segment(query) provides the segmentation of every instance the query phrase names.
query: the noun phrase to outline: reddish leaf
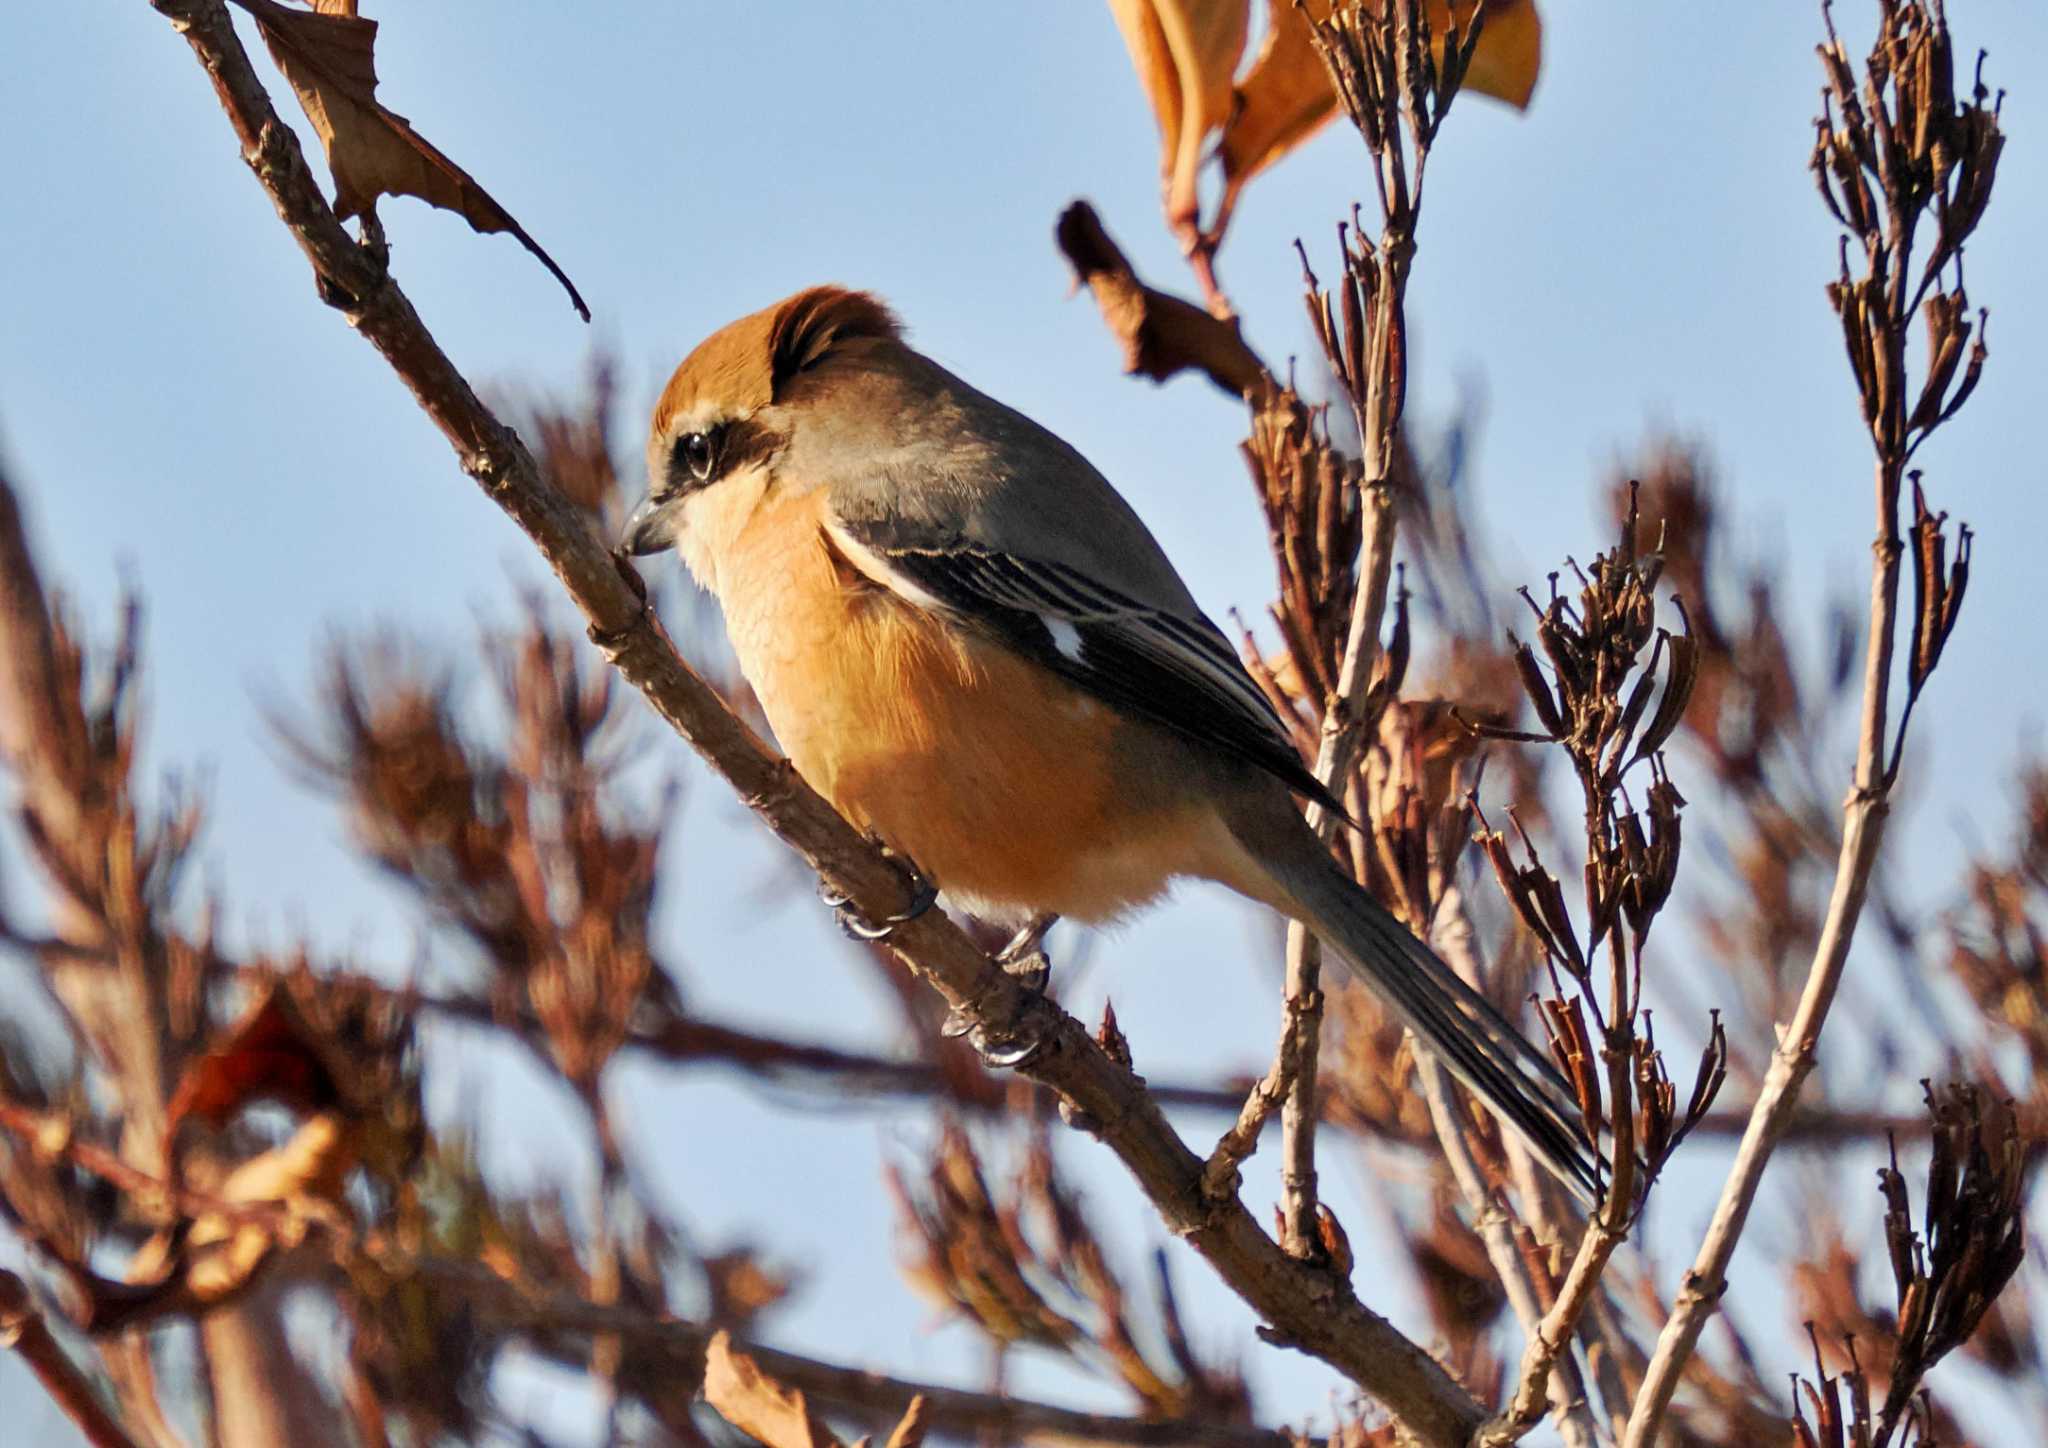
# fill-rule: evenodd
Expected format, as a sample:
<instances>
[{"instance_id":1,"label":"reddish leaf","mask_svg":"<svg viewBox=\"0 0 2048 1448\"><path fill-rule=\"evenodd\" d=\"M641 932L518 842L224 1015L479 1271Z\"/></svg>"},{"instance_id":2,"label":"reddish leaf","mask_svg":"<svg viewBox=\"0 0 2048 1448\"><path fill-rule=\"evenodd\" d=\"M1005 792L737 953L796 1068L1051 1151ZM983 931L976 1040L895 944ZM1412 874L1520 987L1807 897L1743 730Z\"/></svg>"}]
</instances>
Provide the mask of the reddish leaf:
<instances>
[{"instance_id":1,"label":"reddish leaf","mask_svg":"<svg viewBox=\"0 0 2048 1448\"><path fill-rule=\"evenodd\" d=\"M277 1101L300 1112L316 1111L334 1103L337 1093L332 1076L297 1012L290 1007L280 986L273 984L207 1052L188 1066L172 1098L168 1118L172 1134L185 1119L196 1119L218 1127L244 1106L260 1099Z\"/></svg>"}]
</instances>

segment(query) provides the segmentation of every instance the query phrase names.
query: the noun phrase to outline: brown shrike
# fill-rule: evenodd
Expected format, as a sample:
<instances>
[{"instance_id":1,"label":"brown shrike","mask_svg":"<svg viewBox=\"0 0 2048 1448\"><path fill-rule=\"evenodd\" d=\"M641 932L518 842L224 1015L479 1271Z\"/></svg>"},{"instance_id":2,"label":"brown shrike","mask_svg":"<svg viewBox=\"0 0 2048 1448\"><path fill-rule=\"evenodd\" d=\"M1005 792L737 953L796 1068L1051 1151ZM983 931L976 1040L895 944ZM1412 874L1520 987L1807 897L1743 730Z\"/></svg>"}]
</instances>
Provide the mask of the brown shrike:
<instances>
[{"instance_id":1,"label":"brown shrike","mask_svg":"<svg viewBox=\"0 0 2048 1448\"><path fill-rule=\"evenodd\" d=\"M793 765L838 809L913 862L960 908L1011 924L1056 913L1089 923L1109 920L1157 898L1180 876L1215 880L1312 928L1437 1057L1583 1197L1598 1183L1575 1095L1548 1059L1335 863L1295 804L1295 795L1335 806L1224 635L1200 610L1152 535L1113 487L1067 443L909 348L892 313L866 293L817 286L730 324L700 344L673 374L654 414L648 452L651 492L630 520L624 545L637 555L673 547L720 602L738 661Z\"/></svg>"}]
</instances>

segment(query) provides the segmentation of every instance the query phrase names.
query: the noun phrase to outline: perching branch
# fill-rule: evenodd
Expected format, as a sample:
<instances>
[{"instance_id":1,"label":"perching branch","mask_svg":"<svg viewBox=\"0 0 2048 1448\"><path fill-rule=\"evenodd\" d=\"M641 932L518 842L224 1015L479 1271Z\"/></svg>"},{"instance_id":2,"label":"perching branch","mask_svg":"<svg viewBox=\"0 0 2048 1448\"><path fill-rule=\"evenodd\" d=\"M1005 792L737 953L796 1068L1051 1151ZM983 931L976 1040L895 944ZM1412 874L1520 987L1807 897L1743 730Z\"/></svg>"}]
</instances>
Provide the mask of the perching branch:
<instances>
[{"instance_id":1,"label":"perching branch","mask_svg":"<svg viewBox=\"0 0 2048 1448\"><path fill-rule=\"evenodd\" d=\"M455 450L463 468L535 543L584 616L598 648L787 844L866 916L883 919L900 909L906 887L897 869L732 715L710 687L683 663L648 609L638 578L595 537L584 515L544 485L527 447L483 403L431 336L378 253L352 239L320 193L292 132L276 115L220 0L151 0L184 36L212 80L249 165L313 268L319 294L381 353ZM1201 1160L1177 1137L1134 1073L1110 1060L1079 1024L1049 1001L1031 998L938 912L929 912L894 932L890 949L993 1042L1029 1041L1036 1049L1022 1071L1058 1091L1124 1162L1167 1225L1212 1263L1230 1286L1272 1324L1273 1336L1328 1361L1381 1401L1412 1434L1428 1443L1461 1443L1481 1415L1476 1404L1427 1353L1358 1301L1347 1286L1283 1253L1236 1197L1221 1202L1201 1189Z\"/></svg>"}]
</instances>

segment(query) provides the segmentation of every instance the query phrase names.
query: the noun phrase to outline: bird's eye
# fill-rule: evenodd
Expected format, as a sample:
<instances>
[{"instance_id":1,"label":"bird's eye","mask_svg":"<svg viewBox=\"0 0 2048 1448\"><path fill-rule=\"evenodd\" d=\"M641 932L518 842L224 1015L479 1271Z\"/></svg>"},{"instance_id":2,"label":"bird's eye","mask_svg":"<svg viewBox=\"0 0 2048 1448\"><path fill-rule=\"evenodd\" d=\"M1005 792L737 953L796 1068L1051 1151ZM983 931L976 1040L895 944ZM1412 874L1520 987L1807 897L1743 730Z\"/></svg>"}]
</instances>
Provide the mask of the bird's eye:
<instances>
[{"instance_id":1,"label":"bird's eye","mask_svg":"<svg viewBox=\"0 0 2048 1448\"><path fill-rule=\"evenodd\" d=\"M675 456L698 482L708 482L716 462L717 434L713 432L693 432L683 435L676 443Z\"/></svg>"}]
</instances>

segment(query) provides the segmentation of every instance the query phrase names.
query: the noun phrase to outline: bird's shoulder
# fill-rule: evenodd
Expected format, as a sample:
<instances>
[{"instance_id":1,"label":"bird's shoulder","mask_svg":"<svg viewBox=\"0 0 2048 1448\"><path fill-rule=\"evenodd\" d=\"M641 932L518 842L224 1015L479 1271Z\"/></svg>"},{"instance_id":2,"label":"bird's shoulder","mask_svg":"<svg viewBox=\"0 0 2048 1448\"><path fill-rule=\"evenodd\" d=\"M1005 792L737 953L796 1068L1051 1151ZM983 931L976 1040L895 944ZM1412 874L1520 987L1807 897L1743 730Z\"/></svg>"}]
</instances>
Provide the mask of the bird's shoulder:
<instances>
[{"instance_id":1,"label":"bird's shoulder","mask_svg":"<svg viewBox=\"0 0 2048 1448\"><path fill-rule=\"evenodd\" d=\"M1151 531L1117 489L1072 445L1025 414L971 386L929 358L894 341L858 345L807 381L807 426L793 440L790 466L809 483L826 487L831 513L841 526L873 547L927 551L976 550L1069 569L1144 606L1191 618L1201 616L1192 595Z\"/></svg>"}]
</instances>

